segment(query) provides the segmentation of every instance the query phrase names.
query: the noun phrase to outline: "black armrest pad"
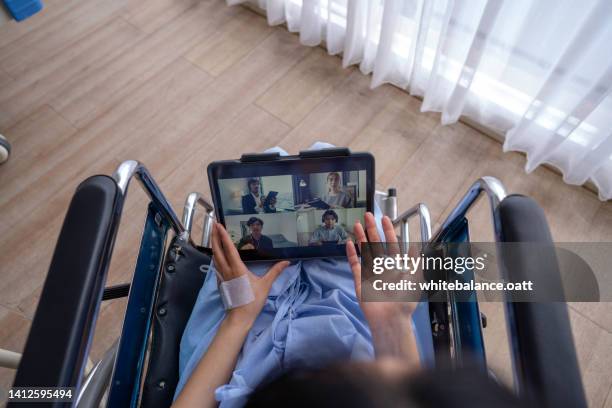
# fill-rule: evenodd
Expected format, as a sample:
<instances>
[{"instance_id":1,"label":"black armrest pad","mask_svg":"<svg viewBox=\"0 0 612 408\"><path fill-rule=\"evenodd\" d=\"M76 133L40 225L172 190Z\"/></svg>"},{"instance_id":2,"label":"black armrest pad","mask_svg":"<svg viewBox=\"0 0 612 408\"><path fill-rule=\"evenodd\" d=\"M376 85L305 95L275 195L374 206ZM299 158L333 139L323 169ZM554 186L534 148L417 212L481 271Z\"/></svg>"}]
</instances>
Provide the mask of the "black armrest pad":
<instances>
[{"instance_id":1,"label":"black armrest pad","mask_svg":"<svg viewBox=\"0 0 612 408\"><path fill-rule=\"evenodd\" d=\"M122 201L122 196L114 180L106 176L93 176L79 185L73 197L64 221L26 344L22 359L13 386L75 387L79 383L90 340L90 335L100 303L106 273L117 227Z\"/></svg>"},{"instance_id":2,"label":"black armrest pad","mask_svg":"<svg viewBox=\"0 0 612 408\"><path fill-rule=\"evenodd\" d=\"M566 304L561 302L537 303L510 303L515 325L514 342L518 349L520 361L519 374L523 376L526 386L524 392L529 396L536 399L540 406L553 407L586 407L586 403L569 320ZM517 252L511 261L510 280L515 281L526 279L534 281L534 285L541 284L556 286L562 285L558 267L556 263L553 242L544 213L533 199L518 195L512 195L505 198L497 208L501 223L503 242L528 242L545 244L537 259L532 259L532 254L522 259ZM541 268L545 265L546 272Z\"/></svg>"}]
</instances>

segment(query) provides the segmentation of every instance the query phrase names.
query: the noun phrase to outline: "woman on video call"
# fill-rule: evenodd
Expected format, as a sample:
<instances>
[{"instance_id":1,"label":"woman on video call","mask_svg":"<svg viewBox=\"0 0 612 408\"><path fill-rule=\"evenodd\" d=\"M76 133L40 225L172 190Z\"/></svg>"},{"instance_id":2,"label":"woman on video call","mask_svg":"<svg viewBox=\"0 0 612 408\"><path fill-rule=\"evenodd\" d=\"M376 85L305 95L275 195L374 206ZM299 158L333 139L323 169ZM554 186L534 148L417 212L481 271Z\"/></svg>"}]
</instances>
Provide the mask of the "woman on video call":
<instances>
[{"instance_id":1,"label":"woman on video call","mask_svg":"<svg viewBox=\"0 0 612 408\"><path fill-rule=\"evenodd\" d=\"M353 207L352 199L351 199L350 195L341 188L341 183L340 174L337 172L330 172L327 177L327 192L323 195L322 200L332 208L348 208Z\"/></svg>"}]
</instances>

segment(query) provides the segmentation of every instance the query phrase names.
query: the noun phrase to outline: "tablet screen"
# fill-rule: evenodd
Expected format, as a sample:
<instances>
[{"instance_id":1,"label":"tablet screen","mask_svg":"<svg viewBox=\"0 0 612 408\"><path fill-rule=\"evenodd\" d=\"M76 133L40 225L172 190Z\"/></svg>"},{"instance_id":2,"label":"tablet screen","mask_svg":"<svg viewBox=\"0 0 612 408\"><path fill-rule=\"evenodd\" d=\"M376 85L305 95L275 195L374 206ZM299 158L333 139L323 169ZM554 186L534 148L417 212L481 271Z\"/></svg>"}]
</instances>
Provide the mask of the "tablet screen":
<instances>
[{"instance_id":1,"label":"tablet screen","mask_svg":"<svg viewBox=\"0 0 612 408\"><path fill-rule=\"evenodd\" d=\"M354 238L353 226L356 220L363 222L364 213L372 208L373 196L373 158L369 155L354 155L349 157L317 159L297 159L293 156L273 163L216 162L209 166L209 177L219 220L224 224L244 260L303 258L315 257L344 256L346 240Z\"/></svg>"}]
</instances>

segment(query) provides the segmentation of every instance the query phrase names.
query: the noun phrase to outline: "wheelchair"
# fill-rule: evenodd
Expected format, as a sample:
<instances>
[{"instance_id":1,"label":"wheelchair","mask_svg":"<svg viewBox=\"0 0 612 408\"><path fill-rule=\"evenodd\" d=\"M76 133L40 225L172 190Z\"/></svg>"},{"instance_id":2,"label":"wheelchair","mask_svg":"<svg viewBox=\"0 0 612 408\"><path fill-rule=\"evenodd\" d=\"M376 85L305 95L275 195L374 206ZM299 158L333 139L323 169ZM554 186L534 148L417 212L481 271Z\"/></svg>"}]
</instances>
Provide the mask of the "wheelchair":
<instances>
[{"instance_id":1,"label":"wheelchair","mask_svg":"<svg viewBox=\"0 0 612 408\"><path fill-rule=\"evenodd\" d=\"M53 387L75 387L76 395L73 405L79 407L124 406L166 407L171 405L179 375L178 364L180 340L211 262L210 234L215 214L213 206L199 193L189 193L180 219L145 166L137 161L125 161L112 176L98 175L88 178L77 187L68 209L14 382L14 387L42 386ZM505 305L515 392L535 399L540 406L587 407L565 303L515 303L508 301ZM409 221L418 217L421 241L431 247L446 242L469 242L469 224L466 215L480 197L487 196L496 243L519 242L553 243L542 209L532 199L519 195L508 195L500 181L491 177L482 177L474 182L434 234L427 205L419 203L399 215L395 191L377 192L375 199L397 227L402 242L410 242ZM487 371L483 334L485 323L476 300L458 300L449 295L444 301L426 303L424 332L434 363L450 360L460 367L470 355ZM105 288L105 281L130 182L134 176L150 198L134 273L131 283ZM85 374L85 366L101 302L121 297L128 297L121 335L100 360ZM520 268L506 271L510 278L537 279L538 271L527 262L519 262ZM205 211L202 237L196 242L191 234L196 210L201 207Z\"/></svg>"}]
</instances>

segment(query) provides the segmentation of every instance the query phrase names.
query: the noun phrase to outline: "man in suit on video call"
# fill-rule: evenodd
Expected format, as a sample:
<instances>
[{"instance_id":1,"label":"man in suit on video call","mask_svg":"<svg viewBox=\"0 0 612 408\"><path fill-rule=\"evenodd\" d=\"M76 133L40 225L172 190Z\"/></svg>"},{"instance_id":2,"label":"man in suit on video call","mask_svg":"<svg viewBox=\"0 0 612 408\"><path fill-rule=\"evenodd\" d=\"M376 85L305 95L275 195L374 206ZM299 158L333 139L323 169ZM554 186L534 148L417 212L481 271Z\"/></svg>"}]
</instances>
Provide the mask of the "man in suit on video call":
<instances>
[{"instance_id":1,"label":"man in suit on video call","mask_svg":"<svg viewBox=\"0 0 612 408\"><path fill-rule=\"evenodd\" d=\"M256 178L247 179L247 187L250 192L242 197L242 208L243 214L271 213L276 212L276 197L271 197L270 201L266 203L266 196L261 194L260 189L260 181Z\"/></svg>"},{"instance_id":2,"label":"man in suit on video call","mask_svg":"<svg viewBox=\"0 0 612 408\"><path fill-rule=\"evenodd\" d=\"M247 179L247 185L249 193L243 196L242 197L242 206L243 214L255 214L264 212L263 205L263 198L260 192L260 183L259 179L255 178Z\"/></svg>"}]
</instances>

